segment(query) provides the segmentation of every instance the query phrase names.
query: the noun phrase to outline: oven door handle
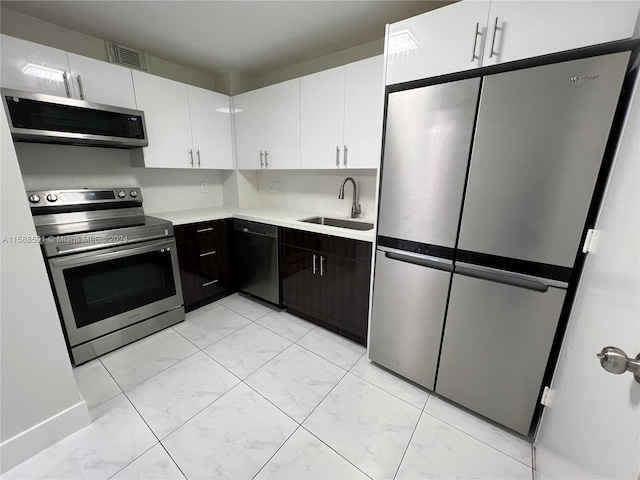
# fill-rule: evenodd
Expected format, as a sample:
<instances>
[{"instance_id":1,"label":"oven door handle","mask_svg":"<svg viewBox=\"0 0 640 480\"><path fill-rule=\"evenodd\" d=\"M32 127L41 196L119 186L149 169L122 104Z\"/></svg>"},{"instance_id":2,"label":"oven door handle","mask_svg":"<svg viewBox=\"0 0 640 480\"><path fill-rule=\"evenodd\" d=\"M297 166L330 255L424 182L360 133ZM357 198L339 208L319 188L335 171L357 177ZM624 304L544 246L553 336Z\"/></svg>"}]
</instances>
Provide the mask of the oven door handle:
<instances>
[{"instance_id":1,"label":"oven door handle","mask_svg":"<svg viewBox=\"0 0 640 480\"><path fill-rule=\"evenodd\" d=\"M140 246L127 246L115 247L119 250L106 249L107 251L98 251L90 252L58 258L49 259L52 267L62 267L86 265L114 259L123 258L138 254L150 252L165 248L170 251L170 247L175 246L175 240L172 238L151 242L153 243L146 242Z\"/></svg>"}]
</instances>

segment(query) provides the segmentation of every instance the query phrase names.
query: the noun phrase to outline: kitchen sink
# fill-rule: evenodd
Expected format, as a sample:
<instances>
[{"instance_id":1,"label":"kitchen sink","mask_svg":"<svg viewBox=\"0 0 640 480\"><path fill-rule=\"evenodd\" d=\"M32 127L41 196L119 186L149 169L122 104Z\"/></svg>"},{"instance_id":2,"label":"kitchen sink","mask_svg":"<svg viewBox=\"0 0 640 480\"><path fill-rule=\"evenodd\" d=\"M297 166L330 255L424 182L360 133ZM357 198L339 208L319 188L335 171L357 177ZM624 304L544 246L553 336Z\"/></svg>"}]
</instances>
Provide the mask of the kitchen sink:
<instances>
[{"instance_id":1,"label":"kitchen sink","mask_svg":"<svg viewBox=\"0 0 640 480\"><path fill-rule=\"evenodd\" d=\"M313 217L309 218L300 220L301 222L318 224L323 225L364 231L373 229L373 224L369 223L348 220L342 219L337 219L326 217Z\"/></svg>"}]
</instances>

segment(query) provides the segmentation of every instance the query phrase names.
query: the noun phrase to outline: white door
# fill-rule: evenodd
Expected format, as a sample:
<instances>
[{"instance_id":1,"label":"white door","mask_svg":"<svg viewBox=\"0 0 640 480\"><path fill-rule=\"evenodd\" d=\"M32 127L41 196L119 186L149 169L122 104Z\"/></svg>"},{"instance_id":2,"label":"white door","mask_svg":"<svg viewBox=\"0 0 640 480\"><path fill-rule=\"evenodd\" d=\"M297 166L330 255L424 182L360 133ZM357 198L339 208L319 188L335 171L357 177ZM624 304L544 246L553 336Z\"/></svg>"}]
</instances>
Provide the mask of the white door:
<instances>
[{"instance_id":1,"label":"white door","mask_svg":"<svg viewBox=\"0 0 640 480\"><path fill-rule=\"evenodd\" d=\"M376 168L379 166L382 138L383 112L384 104L383 73L383 56L382 55L346 65L345 99L344 116L344 145L342 162L341 166L345 168Z\"/></svg>"},{"instance_id":2,"label":"white door","mask_svg":"<svg viewBox=\"0 0 640 480\"><path fill-rule=\"evenodd\" d=\"M131 69L71 53L67 53L77 98L97 103L135 109L136 105Z\"/></svg>"},{"instance_id":3,"label":"white door","mask_svg":"<svg viewBox=\"0 0 640 480\"><path fill-rule=\"evenodd\" d=\"M144 162L145 167L174 168L192 168L195 159L192 145L189 105L186 85L175 81L138 71L133 71L133 77L138 109L144 111L149 145L143 148Z\"/></svg>"},{"instance_id":4,"label":"white door","mask_svg":"<svg viewBox=\"0 0 640 480\"><path fill-rule=\"evenodd\" d=\"M63 97L74 97L73 86L69 78L65 81L64 75L69 73L69 66L67 56L67 52L8 36L2 34L1 43L1 87Z\"/></svg>"},{"instance_id":5,"label":"white door","mask_svg":"<svg viewBox=\"0 0 640 480\"><path fill-rule=\"evenodd\" d=\"M388 34L386 83L390 85L440 75L477 68L482 65L482 49L487 33L487 18L490 1L463 1L422 14L390 25Z\"/></svg>"},{"instance_id":6,"label":"white door","mask_svg":"<svg viewBox=\"0 0 640 480\"><path fill-rule=\"evenodd\" d=\"M197 167L211 169L234 169L232 147L230 103L227 95L196 87L187 84L191 122L194 153Z\"/></svg>"},{"instance_id":7,"label":"white door","mask_svg":"<svg viewBox=\"0 0 640 480\"><path fill-rule=\"evenodd\" d=\"M488 36L484 51L483 66L496 64L618 40L630 38L634 30L640 7L640 2L607 0L591 1L527 1L492 1L488 25Z\"/></svg>"},{"instance_id":8,"label":"white door","mask_svg":"<svg viewBox=\"0 0 640 480\"><path fill-rule=\"evenodd\" d=\"M622 348L629 357L635 357L640 351L640 216L637 209L640 204L640 145L638 141L640 130L640 94L637 83L634 96L596 227L597 234L593 251L588 254L556 371L551 387L550 405L545 408L536 441L537 469L547 478L614 478L637 479L640 473L640 385L629 372L619 375L611 374L602 369L596 356L603 347L612 346Z\"/></svg>"},{"instance_id":9,"label":"white door","mask_svg":"<svg viewBox=\"0 0 640 480\"><path fill-rule=\"evenodd\" d=\"M298 78L263 88L264 114L265 150L266 150L265 165L266 169L300 169L300 93L299 80Z\"/></svg>"},{"instance_id":10,"label":"white door","mask_svg":"<svg viewBox=\"0 0 640 480\"><path fill-rule=\"evenodd\" d=\"M264 167L264 152L265 148L264 133L264 111L262 89L260 89L233 96L233 102L235 111L234 115L237 163L237 168L241 169L258 170Z\"/></svg>"},{"instance_id":11,"label":"white door","mask_svg":"<svg viewBox=\"0 0 640 480\"><path fill-rule=\"evenodd\" d=\"M341 164L344 133L345 66L342 66L300 78L301 146L301 169L332 169L339 168Z\"/></svg>"}]
</instances>

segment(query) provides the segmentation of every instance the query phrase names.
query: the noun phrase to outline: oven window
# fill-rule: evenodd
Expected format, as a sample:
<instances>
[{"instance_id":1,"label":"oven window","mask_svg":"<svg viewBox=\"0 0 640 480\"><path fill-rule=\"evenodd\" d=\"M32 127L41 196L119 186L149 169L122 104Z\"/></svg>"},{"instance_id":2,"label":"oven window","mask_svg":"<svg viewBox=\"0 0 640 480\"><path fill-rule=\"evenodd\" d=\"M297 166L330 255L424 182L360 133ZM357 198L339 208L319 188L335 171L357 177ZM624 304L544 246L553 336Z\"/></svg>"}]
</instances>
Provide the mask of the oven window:
<instances>
[{"instance_id":1,"label":"oven window","mask_svg":"<svg viewBox=\"0 0 640 480\"><path fill-rule=\"evenodd\" d=\"M176 291L170 251L156 251L69 269L63 272L77 327L79 328L175 295Z\"/></svg>"}]
</instances>

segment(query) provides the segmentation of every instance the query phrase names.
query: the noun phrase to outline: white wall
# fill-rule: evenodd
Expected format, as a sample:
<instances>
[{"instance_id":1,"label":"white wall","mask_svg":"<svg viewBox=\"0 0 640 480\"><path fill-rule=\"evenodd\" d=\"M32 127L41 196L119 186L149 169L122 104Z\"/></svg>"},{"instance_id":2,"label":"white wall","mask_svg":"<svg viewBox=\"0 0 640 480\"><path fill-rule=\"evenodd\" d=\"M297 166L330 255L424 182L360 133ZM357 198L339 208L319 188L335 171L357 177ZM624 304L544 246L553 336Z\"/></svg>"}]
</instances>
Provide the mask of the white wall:
<instances>
[{"instance_id":1,"label":"white wall","mask_svg":"<svg viewBox=\"0 0 640 480\"><path fill-rule=\"evenodd\" d=\"M129 150L59 145L16 143L16 150L22 172L26 190L35 190L53 188L76 188L140 186L143 197L143 205L146 213L184 209L221 206L223 202L223 194L221 172L216 170L190 169L165 169L131 168ZM204 182L207 186L208 193L202 193L200 185Z\"/></svg>"},{"instance_id":2,"label":"white wall","mask_svg":"<svg viewBox=\"0 0 640 480\"><path fill-rule=\"evenodd\" d=\"M16 156L4 111L0 115L1 141L0 210L2 243L0 253L0 472L5 472L35 454L90 423L87 406L78 393L42 255L38 243L16 243L14 236L33 239L36 233L27 202Z\"/></svg>"},{"instance_id":3,"label":"white wall","mask_svg":"<svg viewBox=\"0 0 640 480\"><path fill-rule=\"evenodd\" d=\"M595 355L605 346L615 346L623 349L628 356L635 357L640 350L640 189L640 93L636 82L636 89L596 227L596 246L588 255L578 289L561 353L551 387L550 405L545 408L536 442L538 470L548 478L571 479L600 478L640 479L640 387L631 374L614 375L603 371Z\"/></svg>"},{"instance_id":4,"label":"white wall","mask_svg":"<svg viewBox=\"0 0 640 480\"><path fill-rule=\"evenodd\" d=\"M307 210L343 217L349 217L351 212L352 196L352 187L350 182L345 188L345 196L343 200L338 199L339 190L344 178L350 176L356 180L362 212L361 218L375 220L376 170L366 170L323 170L261 171L257 172L258 182L257 205ZM270 183L276 181L279 193L270 193Z\"/></svg>"}]
</instances>

